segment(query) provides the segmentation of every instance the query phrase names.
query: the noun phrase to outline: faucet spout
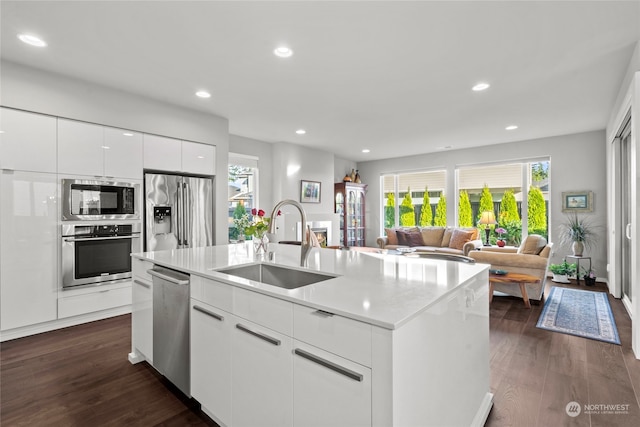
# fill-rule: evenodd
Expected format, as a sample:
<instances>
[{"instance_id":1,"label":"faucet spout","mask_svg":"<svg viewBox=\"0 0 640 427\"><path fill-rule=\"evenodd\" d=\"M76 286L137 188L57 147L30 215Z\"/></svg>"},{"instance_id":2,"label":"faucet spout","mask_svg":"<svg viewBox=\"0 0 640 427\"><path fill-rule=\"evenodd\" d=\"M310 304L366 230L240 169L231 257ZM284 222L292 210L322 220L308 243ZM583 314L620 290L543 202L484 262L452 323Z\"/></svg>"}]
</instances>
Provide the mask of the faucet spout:
<instances>
[{"instance_id":1,"label":"faucet spout","mask_svg":"<svg viewBox=\"0 0 640 427\"><path fill-rule=\"evenodd\" d=\"M276 226L275 219L279 210L284 206L289 205L296 207L301 215L301 227L302 233L301 240L301 254L300 265L304 267L306 264L311 247L310 240L310 233L307 232L306 218L306 214L301 204L295 200L289 199L285 199L276 204L271 215L272 220L269 226L269 233L274 234L276 231Z\"/></svg>"}]
</instances>

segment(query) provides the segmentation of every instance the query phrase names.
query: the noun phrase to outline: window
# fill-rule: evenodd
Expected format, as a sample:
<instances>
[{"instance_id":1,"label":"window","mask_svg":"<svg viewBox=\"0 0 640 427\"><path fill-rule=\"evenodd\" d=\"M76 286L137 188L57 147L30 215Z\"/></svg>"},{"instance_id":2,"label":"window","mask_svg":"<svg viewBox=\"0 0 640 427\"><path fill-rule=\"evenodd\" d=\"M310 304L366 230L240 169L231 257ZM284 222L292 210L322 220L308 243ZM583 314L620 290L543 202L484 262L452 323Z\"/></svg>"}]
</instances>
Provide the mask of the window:
<instances>
[{"instance_id":1,"label":"window","mask_svg":"<svg viewBox=\"0 0 640 427\"><path fill-rule=\"evenodd\" d=\"M549 222L549 175L550 161L544 160L535 162L523 163L495 164L484 166L461 167L457 169L457 183L458 197L456 201L458 226L476 226L482 212L493 211L498 224L490 228L500 227L506 230L505 238L508 245L518 246L523 236L530 234L540 234L548 238ZM497 237L493 235L490 242L494 243Z\"/></svg>"},{"instance_id":2,"label":"window","mask_svg":"<svg viewBox=\"0 0 640 427\"><path fill-rule=\"evenodd\" d=\"M239 236L239 231L234 223L234 218L239 218L246 213L251 217L251 210L258 205L258 198L257 194L258 182L258 158L251 156L247 156L229 153L228 180L228 218L229 240L232 241L238 240Z\"/></svg>"},{"instance_id":3,"label":"window","mask_svg":"<svg viewBox=\"0 0 640 427\"><path fill-rule=\"evenodd\" d=\"M383 228L390 228L400 226L423 226L446 225L446 200L443 195L446 184L446 171L440 170L401 174L390 174L381 176L382 200L382 205Z\"/></svg>"}]
</instances>

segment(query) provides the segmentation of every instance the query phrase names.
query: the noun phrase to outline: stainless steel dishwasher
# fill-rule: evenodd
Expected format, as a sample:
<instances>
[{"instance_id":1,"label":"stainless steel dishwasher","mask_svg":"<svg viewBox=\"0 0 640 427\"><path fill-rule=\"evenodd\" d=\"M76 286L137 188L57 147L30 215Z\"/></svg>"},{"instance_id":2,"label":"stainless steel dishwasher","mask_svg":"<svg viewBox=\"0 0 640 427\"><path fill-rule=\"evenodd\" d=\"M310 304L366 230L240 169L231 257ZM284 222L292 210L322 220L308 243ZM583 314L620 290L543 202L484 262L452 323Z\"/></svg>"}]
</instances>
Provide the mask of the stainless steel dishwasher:
<instances>
[{"instance_id":1,"label":"stainless steel dishwasher","mask_svg":"<svg viewBox=\"0 0 640 427\"><path fill-rule=\"evenodd\" d=\"M190 377L189 302L190 294L189 290L190 276L181 272L157 266L147 271L153 279L153 366L186 395L190 397Z\"/></svg>"}]
</instances>

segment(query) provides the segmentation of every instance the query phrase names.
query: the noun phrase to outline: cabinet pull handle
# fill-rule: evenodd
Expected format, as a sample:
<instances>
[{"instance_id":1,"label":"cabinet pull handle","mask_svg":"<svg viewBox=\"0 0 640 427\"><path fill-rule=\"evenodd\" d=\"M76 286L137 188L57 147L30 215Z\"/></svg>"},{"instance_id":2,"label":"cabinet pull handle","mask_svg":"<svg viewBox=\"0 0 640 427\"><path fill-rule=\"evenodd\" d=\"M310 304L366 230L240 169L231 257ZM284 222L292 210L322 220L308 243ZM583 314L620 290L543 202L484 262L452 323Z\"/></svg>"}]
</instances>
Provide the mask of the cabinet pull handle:
<instances>
[{"instance_id":1,"label":"cabinet pull handle","mask_svg":"<svg viewBox=\"0 0 640 427\"><path fill-rule=\"evenodd\" d=\"M323 358L317 356L302 349L296 348L294 351L295 354L304 358L310 361L318 364L334 371L340 374L359 382L363 382L363 375L357 372L353 371L349 369L336 364Z\"/></svg>"},{"instance_id":2,"label":"cabinet pull handle","mask_svg":"<svg viewBox=\"0 0 640 427\"><path fill-rule=\"evenodd\" d=\"M195 305L194 304L193 309L202 313L206 315L214 318L219 321L224 321L224 317L219 315L199 306Z\"/></svg>"},{"instance_id":3,"label":"cabinet pull handle","mask_svg":"<svg viewBox=\"0 0 640 427\"><path fill-rule=\"evenodd\" d=\"M269 336L260 332L252 330L245 326L241 324L236 324L236 328L241 330L254 336L268 342L273 345L278 346L281 344L281 341L275 338Z\"/></svg>"},{"instance_id":4,"label":"cabinet pull handle","mask_svg":"<svg viewBox=\"0 0 640 427\"><path fill-rule=\"evenodd\" d=\"M161 273L155 270L149 269L147 273L162 280L164 280L174 284L181 285L188 285L189 283L189 279L182 279L183 275L182 274L180 278Z\"/></svg>"},{"instance_id":5,"label":"cabinet pull handle","mask_svg":"<svg viewBox=\"0 0 640 427\"><path fill-rule=\"evenodd\" d=\"M331 317L335 314L327 311L321 310L316 310L316 311L312 313L323 317Z\"/></svg>"},{"instance_id":6,"label":"cabinet pull handle","mask_svg":"<svg viewBox=\"0 0 640 427\"><path fill-rule=\"evenodd\" d=\"M152 288L151 287L150 285L140 281L136 279L134 279L134 283L135 283L144 287L148 289Z\"/></svg>"}]
</instances>

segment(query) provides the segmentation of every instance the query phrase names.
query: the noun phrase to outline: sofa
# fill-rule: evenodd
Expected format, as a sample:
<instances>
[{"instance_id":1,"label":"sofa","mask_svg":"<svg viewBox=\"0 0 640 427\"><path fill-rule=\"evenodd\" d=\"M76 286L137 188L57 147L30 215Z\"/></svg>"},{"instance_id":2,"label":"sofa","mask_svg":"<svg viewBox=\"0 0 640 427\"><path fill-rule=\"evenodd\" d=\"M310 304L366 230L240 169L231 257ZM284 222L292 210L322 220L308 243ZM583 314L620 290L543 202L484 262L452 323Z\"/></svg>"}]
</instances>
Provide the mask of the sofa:
<instances>
[{"instance_id":1,"label":"sofa","mask_svg":"<svg viewBox=\"0 0 640 427\"><path fill-rule=\"evenodd\" d=\"M552 247L553 243L548 243L544 237L539 235L528 235L518 248L507 248L489 247L470 252L469 257L475 259L477 263L483 263L490 264L492 269L501 270L506 270L507 272L528 274L539 278L540 282L535 284L527 283L525 289L530 300L540 302L544 297L544 292ZM518 297L523 297L519 287L508 283L495 283L494 290L506 294Z\"/></svg>"},{"instance_id":2,"label":"sofa","mask_svg":"<svg viewBox=\"0 0 640 427\"><path fill-rule=\"evenodd\" d=\"M435 227L401 227L395 228L385 229L385 236L378 237L377 243L381 249L394 249L406 247L410 247L415 249L419 252L433 252L467 256L472 251L482 246L482 241L479 234L479 230L475 228Z\"/></svg>"}]
</instances>

